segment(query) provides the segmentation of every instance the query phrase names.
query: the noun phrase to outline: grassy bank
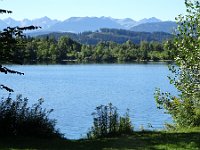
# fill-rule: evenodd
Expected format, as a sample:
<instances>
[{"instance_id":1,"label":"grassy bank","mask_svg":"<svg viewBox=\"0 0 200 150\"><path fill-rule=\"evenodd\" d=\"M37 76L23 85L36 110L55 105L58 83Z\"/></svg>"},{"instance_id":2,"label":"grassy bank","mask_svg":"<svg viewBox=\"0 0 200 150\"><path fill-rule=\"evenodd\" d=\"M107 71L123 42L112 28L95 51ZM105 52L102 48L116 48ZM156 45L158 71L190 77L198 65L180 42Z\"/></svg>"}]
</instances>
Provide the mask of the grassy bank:
<instances>
[{"instance_id":1,"label":"grassy bank","mask_svg":"<svg viewBox=\"0 0 200 150\"><path fill-rule=\"evenodd\" d=\"M200 128L196 128L194 129L184 130L169 132L170 131L164 132L166 131L158 132L135 132L134 134L127 136L123 136L115 138L98 139L92 140L76 140L54 139L49 140L45 139L22 138L5 138L0 140L0 149L6 149L4 150L13 149L42 149L40 150L49 149L54 149L77 150L121 150L144 149L188 149L192 150L193 149L197 150L200 149Z\"/></svg>"}]
</instances>

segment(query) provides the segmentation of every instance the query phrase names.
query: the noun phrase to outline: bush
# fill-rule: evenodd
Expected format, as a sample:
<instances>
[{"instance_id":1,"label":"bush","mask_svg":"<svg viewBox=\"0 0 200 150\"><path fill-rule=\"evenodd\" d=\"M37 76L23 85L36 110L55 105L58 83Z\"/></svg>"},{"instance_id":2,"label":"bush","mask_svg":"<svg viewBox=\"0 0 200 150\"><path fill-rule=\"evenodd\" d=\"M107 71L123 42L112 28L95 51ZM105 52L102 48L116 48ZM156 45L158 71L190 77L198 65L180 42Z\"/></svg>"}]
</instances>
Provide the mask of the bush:
<instances>
[{"instance_id":1,"label":"bush","mask_svg":"<svg viewBox=\"0 0 200 150\"><path fill-rule=\"evenodd\" d=\"M9 95L7 99L2 98L0 102L0 137L11 136L18 136L39 137L43 137L47 138L52 137L62 137L58 130L55 129L55 124L57 122L53 119L49 119L49 114L54 110L47 110L42 108L41 105L45 102L41 99L38 100L38 103L34 104L30 107L28 105L28 99L26 98L22 98L22 95L17 95L16 100L12 100L12 99Z\"/></svg>"},{"instance_id":2,"label":"bush","mask_svg":"<svg viewBox=\"0 0 200 150\"><path fill-rule=\"evenodd\" d=\"M88 134L87 133L88 138L97 138L110 137L119 136L123 134L131 134L133 131L133 127L131 123L129 115L129 111L127 110L126 114L122 117L120 117L117 111L117 108L110 103L107 105L102 105L95 108L96 112L92 113L93 117L93 125Z\"/></svg>"}]
</instances>

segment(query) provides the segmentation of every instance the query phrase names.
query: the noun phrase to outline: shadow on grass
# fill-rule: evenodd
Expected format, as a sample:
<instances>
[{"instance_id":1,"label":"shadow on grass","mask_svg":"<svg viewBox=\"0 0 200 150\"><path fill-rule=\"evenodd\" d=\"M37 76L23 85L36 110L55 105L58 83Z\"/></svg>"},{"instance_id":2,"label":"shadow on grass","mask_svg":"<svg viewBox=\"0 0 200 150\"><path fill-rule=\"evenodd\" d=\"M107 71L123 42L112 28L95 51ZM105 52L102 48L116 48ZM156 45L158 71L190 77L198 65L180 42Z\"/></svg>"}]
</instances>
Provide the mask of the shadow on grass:
<instances>
[{"instance_id":1,"label":"shadow on grass","mask_svg":"<svg viewBox=\"0 0 200 150\"><path fill-rule=\"evenodd\" d=\"M128 150L133 149L175 149L179 148L186 149L200 149L200 132L180 133L157 132L135 132L133 135L114 138L101 139L89 140L77 140L53 139L45 139L23 138L6 138L0 139L0 149L42 149L40 150L49 149L53 149L60 150L58 149L71 150L106 150L113 149L111 150L126 149Z\"/></svg>"}]
</instances>

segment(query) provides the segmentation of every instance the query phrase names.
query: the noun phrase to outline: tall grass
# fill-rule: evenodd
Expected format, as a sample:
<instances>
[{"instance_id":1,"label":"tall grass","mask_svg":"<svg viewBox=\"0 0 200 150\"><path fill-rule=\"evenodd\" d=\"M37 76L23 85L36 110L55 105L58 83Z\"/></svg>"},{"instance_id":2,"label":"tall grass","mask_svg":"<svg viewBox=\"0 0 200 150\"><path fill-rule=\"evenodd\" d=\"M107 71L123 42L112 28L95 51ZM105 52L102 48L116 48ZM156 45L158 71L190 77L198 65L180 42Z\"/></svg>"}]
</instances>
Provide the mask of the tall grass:
<instances>
[{"instance_id":1,"label":"tall grass","mask_svg":"<svg viewBox=\"0 0 200 150\"><path fill-rule=\"evenodd\" d=\"M128 110L124 116L119 116L118 111L117 113L117 108L110 103L107 105L102 105L95 108L96 112L93 113L93 125L87 135L89 139L90 138L98 138L109 137L118 136L124 134L129 134L133 132L133 127L130 120L129 114Z\"/></svg>"}]
</instances>

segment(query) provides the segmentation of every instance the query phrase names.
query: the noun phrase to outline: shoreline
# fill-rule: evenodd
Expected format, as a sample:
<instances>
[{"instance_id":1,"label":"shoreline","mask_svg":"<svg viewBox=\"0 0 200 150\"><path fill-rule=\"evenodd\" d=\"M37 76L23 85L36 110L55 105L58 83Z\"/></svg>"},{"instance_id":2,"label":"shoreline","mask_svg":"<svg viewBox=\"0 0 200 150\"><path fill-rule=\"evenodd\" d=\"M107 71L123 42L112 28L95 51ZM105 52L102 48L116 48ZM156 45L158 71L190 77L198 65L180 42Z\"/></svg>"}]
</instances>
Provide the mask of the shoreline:
<instances>
[{"instance_id":1,"label":"shoreline","mask_svg":"<svg viewBox=\"0 0 200 150\"><path fill-rule=\"evenodd\" d=\"M133 61L117 62L119 61L113 62L103 62L87 61L88 62L82 61L71 61L55 62L45 62L29 63L24 63L20 64L14 63L0 63L0 65L81 65L85 64L86 65L93 64L97 64L101 65L106 64L144 64L159 63L163 63L172 64L175 62L172 60L161 60L157 61L151 60L142 60L138 61Z\"/></svg>"}]
</instances>

